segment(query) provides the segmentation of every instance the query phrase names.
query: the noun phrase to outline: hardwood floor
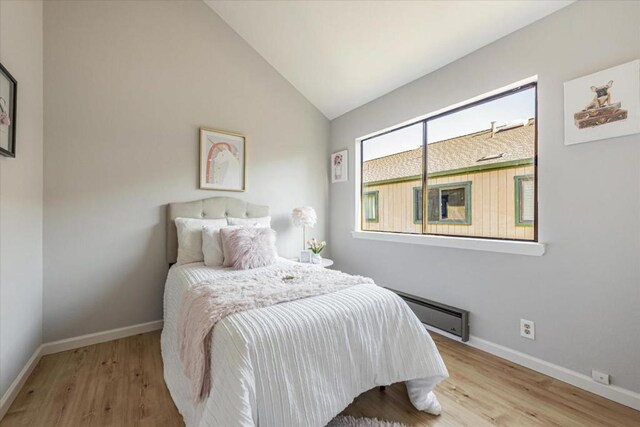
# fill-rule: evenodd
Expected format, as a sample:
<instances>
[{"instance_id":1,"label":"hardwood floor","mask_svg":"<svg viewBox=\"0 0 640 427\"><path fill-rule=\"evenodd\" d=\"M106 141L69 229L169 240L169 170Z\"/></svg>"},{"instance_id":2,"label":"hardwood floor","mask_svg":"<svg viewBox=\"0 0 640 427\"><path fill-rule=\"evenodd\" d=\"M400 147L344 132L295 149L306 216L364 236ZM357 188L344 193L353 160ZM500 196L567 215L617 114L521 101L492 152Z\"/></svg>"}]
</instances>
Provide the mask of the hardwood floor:
<instances>
[{"instance_id":1,"label":"hardwood floor","mask_svg":"<svg viewBox=\"0 0 640 427\"><path fill-rule=\"evenodd\" d=\"M452 377L435 389L443 408L442 416L436 417L416 411L409 403L404 384L396 384L381 392L377 388L360 395L344 412L349 415L375 417L403 422L415 426L481 426L490 425L513 426L640 426L640 412L615 403L480 351L433 334ZM183 426L182 420L164 384L158 331L43 357L2 421L0 427L21 426L37 427L42 426Z\"/></svg>"}]
</instances>

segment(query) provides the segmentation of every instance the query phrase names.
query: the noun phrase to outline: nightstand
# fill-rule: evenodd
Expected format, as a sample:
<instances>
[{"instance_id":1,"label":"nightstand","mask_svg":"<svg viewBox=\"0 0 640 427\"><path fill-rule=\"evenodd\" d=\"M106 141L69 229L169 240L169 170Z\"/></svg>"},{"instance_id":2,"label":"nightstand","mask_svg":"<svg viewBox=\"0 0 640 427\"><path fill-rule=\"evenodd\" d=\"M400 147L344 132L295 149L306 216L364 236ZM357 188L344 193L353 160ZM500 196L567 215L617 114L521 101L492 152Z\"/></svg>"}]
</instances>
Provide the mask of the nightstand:
<instances>
[{"instance_id":1,"label":"nightstand","mask_svg":"<svg viewBox=\"0 0 640 427\"><path fill-rule=\"evenodd\" d=\"M325 268L331 267L334 263L335 262L331 259L327 258L322 258L322 260L320 264L305 263L305 264L320 265ZM289 258L289 260L299 262L299 258L297 257L293 257L295 258Z\"/></svg>"},{"instance_id":2,"label":"nightstand","mask_svg":"<svg viewBox=\"0 0 640 427\"><path fill-rule=\"evenodd\" d=\"M321 264L320 265L325 268L331 267L334 263L335 262L331 259L326 258L322 258Z\"/></svg>"}]
</instances>

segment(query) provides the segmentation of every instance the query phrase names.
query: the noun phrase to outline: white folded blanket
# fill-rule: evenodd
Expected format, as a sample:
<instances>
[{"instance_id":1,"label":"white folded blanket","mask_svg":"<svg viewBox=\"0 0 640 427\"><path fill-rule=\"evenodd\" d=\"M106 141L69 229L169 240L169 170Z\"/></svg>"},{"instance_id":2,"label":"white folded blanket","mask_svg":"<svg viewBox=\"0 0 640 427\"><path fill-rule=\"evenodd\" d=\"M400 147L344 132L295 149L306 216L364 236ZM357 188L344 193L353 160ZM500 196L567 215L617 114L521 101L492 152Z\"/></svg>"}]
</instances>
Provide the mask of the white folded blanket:
<instances>
[{"instance_id":1,"label":"white folded blanket","mask_svg":"<svg viewBox=\"0 0 640 427\"><path fill-rule=\"evenodd\" d=\"M178 346L185 374L191 381L194 402L203 400L209 395L211 372L210 353L212 332L215 325L223 318L234 313L342 290L355 285L373 283L372 279L346 274L338 271L322 269L316 265L294 264L283 264L280 268L248 274L244 272L228 276L221 280L205 280L190 286L183 296L178 322Z\"/></svg>"}]
</instances>

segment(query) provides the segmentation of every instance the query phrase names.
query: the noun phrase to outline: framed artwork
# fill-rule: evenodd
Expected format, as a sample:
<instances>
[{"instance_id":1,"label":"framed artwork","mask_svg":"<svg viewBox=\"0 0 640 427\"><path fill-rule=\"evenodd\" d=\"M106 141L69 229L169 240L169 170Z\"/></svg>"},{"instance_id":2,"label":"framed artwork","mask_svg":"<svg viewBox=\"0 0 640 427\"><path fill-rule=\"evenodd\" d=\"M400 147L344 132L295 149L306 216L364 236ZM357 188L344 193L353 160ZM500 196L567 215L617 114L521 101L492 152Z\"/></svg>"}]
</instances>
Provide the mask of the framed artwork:
<instances>
[{"instance_id":1,"label":"framed artwork","mask_svg":"<svg viewBox=\"0 0 640 427\"><path fill-rule=\"evenodd\" d=\"M299 262L304 263L311 263L312 253L310 250L303 250L300 252L299 261Z\"/></svg>"},{"instance_id":2,"label":"framed artwork","mask_svg":"<svg viewBox=\"0 0 640 427\"><path fill-rule=\"evenodd\" d=\"M0 66L0 154L9 157L15 157L16 151L16 111L17 89L17 82L1 63Z\"/></svg>"},{"instance_id":3,"label":"framed artwork","mask_svg":"<svg viewBox=\"0 0 640 427\"><path fill-rule=\"evenodd\" d=\"M564 111L565 145L569 145L639 133L640 129L640 59L564 83Z\"/></svg>"},{"instance_id":4,"label":"framed artwork","mask_svg":"<svg viewBox=\"0 0 640 427\"><path fill-rule=\"evenodd\" d=\"M331 154L331 183L343 182L348 181L348 150L342 150L342 151Z\"/></svg>"},{"instance_id":5,"label":"framed artwork","mask_svg":"<svg viewBox=\"0 0 640 427\"><path fill-rule=\"evenodd\" d=\"M231 191L245 191L246 167L246 140L244 136L239 134L212 129L200 128L200 189Z\"/></svg>"}]
</instances>

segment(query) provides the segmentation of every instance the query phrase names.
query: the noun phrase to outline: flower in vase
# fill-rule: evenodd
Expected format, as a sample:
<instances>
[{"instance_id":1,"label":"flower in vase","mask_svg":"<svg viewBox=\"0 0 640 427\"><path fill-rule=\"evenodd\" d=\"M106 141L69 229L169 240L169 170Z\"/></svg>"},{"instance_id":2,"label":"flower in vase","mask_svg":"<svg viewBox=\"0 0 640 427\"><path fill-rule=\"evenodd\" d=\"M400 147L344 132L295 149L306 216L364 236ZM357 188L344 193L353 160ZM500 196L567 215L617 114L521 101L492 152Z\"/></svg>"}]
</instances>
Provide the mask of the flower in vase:
<instances>
[{"instance_id":1,"label":"flower in vase","mask_svg":"<svg viewBox=\"0 0 640 427\"><path fill-rule=\"evenodd\" d=\"M326 246L326 241L319 242L314 238L312 238L308 240L307 245L308 243L308 248L315 254L320 254L322 251Z\"/></svg>"}]
</instances>

